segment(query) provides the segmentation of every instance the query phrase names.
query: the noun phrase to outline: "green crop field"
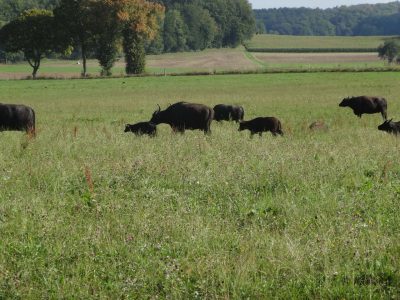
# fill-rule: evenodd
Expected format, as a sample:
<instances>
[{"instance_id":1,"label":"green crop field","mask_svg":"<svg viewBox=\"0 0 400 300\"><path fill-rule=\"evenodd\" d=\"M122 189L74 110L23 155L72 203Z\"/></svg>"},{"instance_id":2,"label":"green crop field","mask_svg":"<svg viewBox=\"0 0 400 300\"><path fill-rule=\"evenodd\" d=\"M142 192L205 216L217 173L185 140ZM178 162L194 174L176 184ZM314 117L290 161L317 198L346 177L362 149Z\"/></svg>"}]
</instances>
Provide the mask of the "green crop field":
<instances>
[{"instance_id":1,"label":"green crop field","mask_svg":"<svg viewBox=\"0 0 400 300\"><path fill-rule=\"evenodd\" d=\"M98 298L153 299L157 298L180 299L273 299L313 298L322 299L395 299L400 297L400 167L398 138L376 130L382 120L380 115L364 115L360 120L348 109L338 107L339 100L349 95L381 95L388 99L389 117L400 118L399 87L400 73L335 73L289 74L72 80L0 81L0 103L25 103L35 108L37 119L37 137L32 139L19 132L0 132L0 299L83 299ZM137 137L123 132L124 124L148 120L158 104L162 107L179 100L208 104L233 103L245 106L245 120L258 116L277 116L282 122L285 136L275 138L268 134L250 139L249 132L239 132L235 123L213 123L210 137L198 131L188 131L185 135L173 134L167 125L159 125L157 138ZM327 132L309 132L308 124L321 119L330 127Z\"/></svg>"},{"instance_id":2,"label":"green crop field","mask_svg":"<svg viewBox=\"0 0 400 300\"><path fill-rule=\"evenodd\" d=\"M349 49L354 48L358 49L367 48L365 49L375 48L384 43L384 41L391 37L381 36L357 36L353 37L339 36L298 36L276 35L262 34L264 35L255 35L252 40L247 43L248 48L292 49L303 48L333 48L337 49L340 48Z\"/></svg>"}]
</instances>

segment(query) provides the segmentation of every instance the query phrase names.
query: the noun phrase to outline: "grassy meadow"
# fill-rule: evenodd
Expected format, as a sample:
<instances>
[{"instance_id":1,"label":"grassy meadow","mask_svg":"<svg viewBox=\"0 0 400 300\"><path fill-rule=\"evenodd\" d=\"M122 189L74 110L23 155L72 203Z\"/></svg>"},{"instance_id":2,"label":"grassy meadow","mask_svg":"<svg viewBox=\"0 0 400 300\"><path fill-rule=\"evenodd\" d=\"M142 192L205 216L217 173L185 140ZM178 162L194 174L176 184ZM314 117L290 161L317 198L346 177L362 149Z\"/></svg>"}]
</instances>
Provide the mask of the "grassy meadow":
<instances>
[{"instance_id":1,"label":"grassy meadow","mask_svg":"<svg viewBox=\"0 0 400 300\"><path fill-rule=\"evenodd\" d=\"M361 299L400 298L400 233L399 229L400 167L398 138L378 131L381 115L365 115L359 120L350 110L338 107L339 100L349 95L381 95L389 100L389 117L400 118L399 73L333 73L287 74L72 80L0 81L0 103L25 103L35 108L37 119L37 137L32 139L19 132L0 132L0 299L74 298L185 299L302 298ZM158 104L162 107L179 100L209 104L231 103L244 105L246 120L258 116L277 116L282 122L286 136L275 138L268 134L250 139L249 132L238 132L236 123L214 123L210 137L198 131L190 131L183 135L173 134L168 126L160 124L157 138L139 137L123 133L124 123L148 120ZM308 124L321 119L330 127L327 132L309 132Z\"/></svg>"}]
</instances>

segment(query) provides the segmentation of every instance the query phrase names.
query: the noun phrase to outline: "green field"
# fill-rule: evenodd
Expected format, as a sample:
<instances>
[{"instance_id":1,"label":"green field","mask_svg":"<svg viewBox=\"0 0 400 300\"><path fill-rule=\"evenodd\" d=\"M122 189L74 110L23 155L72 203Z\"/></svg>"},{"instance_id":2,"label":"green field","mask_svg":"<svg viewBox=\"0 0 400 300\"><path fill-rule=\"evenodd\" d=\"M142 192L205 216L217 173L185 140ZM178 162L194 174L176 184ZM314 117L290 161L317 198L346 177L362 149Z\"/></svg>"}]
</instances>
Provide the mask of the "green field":
<instances>
[{"instance_id":1,"label":"green field","mask_svg":"<svg viewBox=\"0 0 400 300\"><path fill-rule=\"evenodd\" d=\"M338 108L338 103L344 96L365 94L385 96L389 103L389 117L400 118L399 73L329 73L143 78L98 80L0 81L0 102L29 104L37 111L37 138L29 139L23 133L2 132L0 139L0 299L60 299L118 298L133 299L255 299L260 298L375 299L379 298L396 299L400 297L400 248L399 213L400 182L399 139L376 130L382 116L368 115L359 120L349 109ZM139 137L123 133L124 123L148 120L159 102L162 107L179 100L204 103L212 106L218 103L235 103L245 106L245 120L258 116L277 116L282 122L286 136L275 138L268 134L250 139L248 132L238 132L234 123L213 123L211 137L197 131L175 136L167 125L160 125L157 138ZM307 125L316 120L323 120L329 127L328 132L310 132Z\"/></svg>"},{"instance_id":2,"label":"green field","mask_svg":"<svg viewBox=\"0 0 400 300\"><path fill-rule=\"evenodd\" d=\"M375 36L298 36L276 35L263 34L261 35L255 35L251 41L246 44L250 48L265 48L280 49L287 48L285 49L304 48L375 48L384 43L385 40L391 37Z\"/></svg>"}]
</instances>

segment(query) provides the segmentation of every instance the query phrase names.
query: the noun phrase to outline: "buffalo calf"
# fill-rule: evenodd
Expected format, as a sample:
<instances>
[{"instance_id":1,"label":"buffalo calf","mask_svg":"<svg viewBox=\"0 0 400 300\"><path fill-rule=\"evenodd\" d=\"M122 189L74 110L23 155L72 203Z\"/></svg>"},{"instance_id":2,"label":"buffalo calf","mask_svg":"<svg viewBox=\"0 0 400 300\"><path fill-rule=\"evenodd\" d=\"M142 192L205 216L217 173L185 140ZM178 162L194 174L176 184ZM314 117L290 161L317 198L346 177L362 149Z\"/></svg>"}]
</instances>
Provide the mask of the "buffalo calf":
<instances>
[{"instance_id":1,"label":"buffalo calf","mask_svg":"<svg viewBox=\"0 0 400 300\"><path fill-rule=\"evenodd\" d=\"M251 132L251 136L252 136L257 133L258 133L261 137L263 132L265 132L270 131L275 137L278 133L279 134L283 136L283 133L281 123L277 118L273 117L259 117L248 121L244 121L240 122L239 131L248 130Z\"/></svg>"},{"instance_id":2,"label":"buffalo calf","mask_svg":"<svg viewBox=\"0 0 400 300\"><path fill-rule=\"evenodd\" d=\"M243 120L244 116L244 110L242 106L232 105L219 104L215 106L214 105L213 111L214 109L214 120L219 121L225 120L226 121L230 121L232 120L238 122Z\"/></svg>"},{"instance_id":3,"label":"buffalo calf","mask_svg":"<svg viewBox=\"0 0 400 300\"><path fill-rule=\"evenodd\" d=\"M131 132L138 136L147 134L148 135L153 137L156 135L157 129L155 124L148 122L141 122L132 125L130 124L126 124L124 132Z\"/></svg>"},{"instance_id":4,"label":"buffalo calf","mask_svg":"<svg viewBox=\"0 0 400 300\"><path fill-rule=\"evenodd\" d=\"M392 119L388 121L386 121L382 124L378 126L378 129L382 131L387 131L385 132L391 133L396 135L400 134L400 122L393 122Z\"/></svg>"},{"instance_id":5,"label":"buffalo calf","mask_svg":"<svg viewBox=\"0 0 400 300\"><path fill-rule=\"evenodd\" d=\"M26 131L27 133L31 133L35 136L35 114L34 110L30 107L24 105L4 104L0 104L0 131Z\"/></svg>"},{"instance_id":6,"label":"buffalo calf","mask_svg":"<svg viewBox=\"0 0 400 300\"><path fill-rule=\"evenodd\" d=\"M341 107L349 107L353 109L354 114L361 118L362 114L368 114L381 113L384 120L387 120L387 102L385 98L379 97L361 96L356 97L350 97L343 99L339 105Z\"/></svg>"}]
</instances>

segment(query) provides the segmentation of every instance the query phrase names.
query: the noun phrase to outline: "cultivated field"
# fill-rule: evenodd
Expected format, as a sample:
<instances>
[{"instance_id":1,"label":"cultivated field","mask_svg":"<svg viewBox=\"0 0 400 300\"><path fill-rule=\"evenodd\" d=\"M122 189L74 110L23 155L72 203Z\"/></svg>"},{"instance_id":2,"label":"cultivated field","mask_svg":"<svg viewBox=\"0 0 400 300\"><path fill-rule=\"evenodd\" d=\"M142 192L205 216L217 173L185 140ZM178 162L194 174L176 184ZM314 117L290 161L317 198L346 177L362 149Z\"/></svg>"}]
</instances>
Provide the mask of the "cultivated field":
<instances>
[{"instance_id":1,"label":"cultivated field","mask_svg":"<svg viewBox=\"0 0 400 300\"><path fill-rule=\"evenodd\" d=\"M240 48L231 50L227 49L180 53L148 56L146 72L151 75L170 74L198 73L203 72L208 73L231 72L251 72L278 71L285 72L285 70L323 69L327 70L332 69L342 70L351 68L361 70L367 68L371 68L384 69L388 67L387 63L379 59L376 53L249 53ZM44 60L38 75L42 77L59 78L79 78L82 66L75 61ZM24 63L13 65L0 65L0 79L18 79L30 77L31 69L28 64ZM89 60L88 67L89 74L92 76L99 76L100 72L100 68L95 60ZM113 69L113 76L124 76L124 63L120 60ZM394 68L399 66L391 66Z\"/></svg>"},{"instance_id":2,"label":"cultivated field","mask_svg":"<svg viewBox=\"0 0 400 300\"><path fill-rule=\"evenodd\" d=\"M251 41L247 43L249 48L267 48L280 49L284 48L288 49L299 48L370 48L375 48L384 43L385 40L391 37L375 36L353 36L349 37L343 36L298 36L276 35L262 34L264 35L255 35Z\"/></svg>"},{"instance_id":3,"label":"cultivated field","mask_svg":"<svg viewBox=\"0 0 400 300\"><path fill-rule=\"evenodd\" d=\"M23 133L3 132L0 136L0 298L65 298L69 299L108 298L150 299L159 298L181 299L330 298L337 299L400 298L400 248L399 213L400 182L399 139L376 130L381 121L381 115L369 115L359 119L348 109L339 108L338 103L344 96L365 94L386 96L389 103L389 117L400 118L399 87L400 73L331 73L139 78L99 80L0 81L0 102L29 104L37 111L37 139L29 139ZM157 138L138 138L122 132L125 123L148 120L159 102L162 107L181 99L211 105L219 103L241 103L246 109L245 120L257 116L276 116L282 121L286 135L275 139L269 134L251 139L248 132L237 132L237 125L229 123L212 124L212 136L197 131L175 136L166 125L160 125ZM314 120L324 120L330 128L327 132L309 132L308 125Z\"/></svg>"}]
</instances>

